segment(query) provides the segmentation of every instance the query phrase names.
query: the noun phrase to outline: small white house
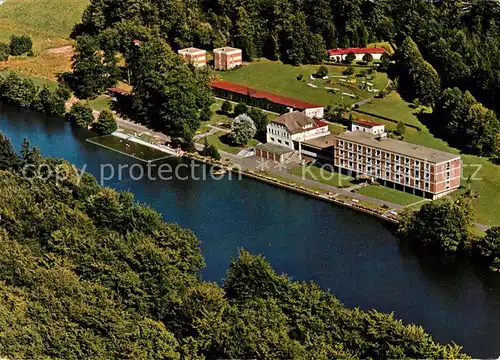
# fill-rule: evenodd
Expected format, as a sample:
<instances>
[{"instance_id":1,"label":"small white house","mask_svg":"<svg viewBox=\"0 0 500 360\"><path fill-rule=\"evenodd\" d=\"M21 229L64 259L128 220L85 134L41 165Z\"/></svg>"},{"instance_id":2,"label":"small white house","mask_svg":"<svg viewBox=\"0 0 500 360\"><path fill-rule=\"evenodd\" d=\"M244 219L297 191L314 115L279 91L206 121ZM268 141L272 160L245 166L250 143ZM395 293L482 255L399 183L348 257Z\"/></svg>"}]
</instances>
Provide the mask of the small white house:
<instances>
[{"instance_id":1,"label":"small white house","mask_svg":"<svg viewBox=\"0 0 500 360\"><path fill-rule=\"evenodd\" d=\"M368 120L353 120L351 126L351 131L354 132L365 132L370 133L376 135L380 135L384 133L385 133L385 125L376 123Z\"/></svg>"},{"instance_id":2,"label":"small white house","mask_svg":"<svg viewBox=\"0 0 500 360\"><path fill-rule=\"evenodd\" d=\"M320 120L313 119L302 112L295 111L293 112L286 113L271 121L267 126L267 142L286 147L292 149L296 149L294 142L304 141L324 136L330 134L328 127L328 124Z\"/></svg>"}]
</instances>

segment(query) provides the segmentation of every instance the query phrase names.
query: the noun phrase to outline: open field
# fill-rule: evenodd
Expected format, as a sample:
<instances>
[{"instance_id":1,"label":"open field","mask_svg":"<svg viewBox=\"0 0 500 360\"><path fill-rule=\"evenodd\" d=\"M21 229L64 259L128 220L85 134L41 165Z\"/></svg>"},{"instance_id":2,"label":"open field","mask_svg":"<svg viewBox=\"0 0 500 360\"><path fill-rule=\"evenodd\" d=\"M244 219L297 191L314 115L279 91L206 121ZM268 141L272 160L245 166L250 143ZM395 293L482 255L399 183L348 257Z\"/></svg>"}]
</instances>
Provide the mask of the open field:
<instances>
[{"instance_id":1,"label":"open field","mask_svg":"<svg viewBox=\"0 0 500 360\"><path fill-rule=\"evenodd\" d=\"M217 73L225 80L237 83L302 100L323 105L336 104L352 104L360 100L374 95L374 93L359 89L354 91L345 86L347 84L340 84L327 85L330 87L336 87L342 90L336 94L328 92L324 87L326 80L320 79L311 80L310 75L314 74L320 65L308 65L298 66L286 65L280 62L265 60L267 59L258 59L241 68L224 72ZM373 79L368 81L373 83L375 88L382 89L387 85L388 79L386 73L379 73L373 72ZM329 70L329 75L341 76L345 67L341 66L327 66ZM342 92L351 93L356 93L360 96L355 99L348 96L342 95ZM352 78L359 82L363 79L353 76ZM318 86L318 88L310 87L308 82ZM303 74L303 80L299 81L297 77ZM355 68L357 74L363 69ZM330 78L331 81L338 81L338 78Z\"/></svg>"},{"instance_id":2,"label":"open field","mask_svg":"<svg viewBox=\"0 0 500 360\"><path fill-rule=\"evenodd\" d=\"M423 200L423 198L401 191L382 186L373 185L369 185L358 189L357 193L390 202L394 204L405 205L409 205Z\"/></svg>"},{"instance_id":3,"label":"open field","mask_svg":"<svg viewBox=\"0 0 500 360\"><path fill-rule=\"evenodd\" d=\"M462 155L463 164L462 186L469 188L468 178L473 176L470 182L470 188L479 193L479 198L473 201L476 212L477 221L486 225L500 225L500 166L493 163L485 158L469 155ZM460 153L458 149L450 147L446 141L435 137L429 131L418 119L409 103L405 102L397 93L392 93L384 99L376 99L371 103L361 106L360 109L384 116L402 120L422 127L422 132L407 128L405 133L404 140L413 143L456 154ZM450 196L454 197L458 196L463 191L457 191Z\"/></svg>"},{"instance_id":4,"label":"open field","mask_svg":"<svg viewBox=\"0 0 500 360\"><path fill-rule=\"evenodd\" d=\"M305 167L301 166L292 168L288 172L292 174L300 177L306 179L317 181L321 183L339 188L346 187L353 185L354 178L334 172L329 171L313 165Z\"/></svg>"},{"instance_id":5,"label":"open field","mask_svg":"<svg viewBox=\"0 0 500 360\"><path fill-rule=\"evenodd\" d=\"M19 35L24 34L29 35L33 38L35 51L40 51L48 48L59 47L69 43L69 36L74 25L80 21L83 11L90 1L88 0L6 0L0 7L0 41L7 42L13 34Z\"/></svg>"},{"instance_id":6,"label":"open field","mask_svg":"<svg viewBox=\"0 0 500 360\"><path fill-rule=\"evenodd\" d=\"M57 75L62 72L66 72L71 70L71 62L72 50L67 53L54 53L49 50L45 50L34 57L21 56L19 57L12 57L6 62L0 62L0 69L4 68L8 68L33 78L37 78L49 82L53 82L57 81Z\"/></svg>"}]
</instances>

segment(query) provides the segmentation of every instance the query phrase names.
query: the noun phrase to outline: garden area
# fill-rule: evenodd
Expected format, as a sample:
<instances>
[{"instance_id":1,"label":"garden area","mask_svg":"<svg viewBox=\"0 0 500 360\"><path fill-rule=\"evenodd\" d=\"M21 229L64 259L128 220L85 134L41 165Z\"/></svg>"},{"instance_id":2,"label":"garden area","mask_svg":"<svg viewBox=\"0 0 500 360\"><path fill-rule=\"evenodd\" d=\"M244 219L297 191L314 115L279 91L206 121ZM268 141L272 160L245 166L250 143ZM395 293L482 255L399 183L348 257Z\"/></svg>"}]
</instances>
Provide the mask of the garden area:
<instances>
[{"instance_id":1,"label":"garden area","mask_svg":"<svg viewBox=\"0 0 500 360\"><path fill-rule=\"evenodd\" d=\"M234 154L236 154L242 150L246 148L255 146L260 142L254 138L249 140L246 146L237 146L233 144L228 133L220 131L198 140L198 143L202 144L207 140L209 144L215 146L219 150Z\"/></svg>"},{"instance_id":2,"label":"garden area","mask_svg":"<svg viewBox=\"0 0 500 360\"><path fill-rule=\"evenodd\" d=\"M314 77L321 65L310 65L294 66L264 59L257 59L239 69L218 73L224 80L286 96L322 105L339 104L349 105L375 95L377 90L382 90L388 85L388 74L375 72L366 76L361 74L369 68L363 67L355 67L327 65L328 73L326 78L318 78ZM343 73L348 68L353 70L353 74L347 75Z\"/></svg>"}]
</instances>

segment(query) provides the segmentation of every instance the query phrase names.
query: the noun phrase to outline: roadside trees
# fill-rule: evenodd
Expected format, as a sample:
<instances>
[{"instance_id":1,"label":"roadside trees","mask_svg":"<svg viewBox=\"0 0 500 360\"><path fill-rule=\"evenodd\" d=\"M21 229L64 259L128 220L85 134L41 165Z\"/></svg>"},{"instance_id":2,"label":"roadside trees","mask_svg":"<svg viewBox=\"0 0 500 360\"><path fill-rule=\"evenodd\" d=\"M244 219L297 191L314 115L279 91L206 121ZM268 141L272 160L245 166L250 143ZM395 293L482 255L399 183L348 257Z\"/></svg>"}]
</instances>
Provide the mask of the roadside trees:
<instances>
[{"instance_id":1,"label":"roadside trees","mask_svg":"<svg viewBox=\"0 0 500 360\"><path fill-rule=\"evenodd\" d=\"M72 124L81 128L87 129L94 120L93 112L90 106L87 102L79 101L73 105L68 115L68 119Z\"/></svg>"},{"instance_id":2,"label":"roadside trees","mask_svg":"<svg viewBox=\"0 0 500 360\"><path fill-rule=\"evenodd\" d=\"M97 132L102 135L108 135L112 133L117 130L117 125L114 116L112 112L106 109L100 113L100 114L97 121L93 126L93 130Z\"/></svg>"},{"instance_id":3,"label":"roadside trees","mask_svg":"<svg viewBox=\"0 0 500 360\"><path fill-rule=\"evenodd\" d=\"M220 160L221 157L220 154L218 150L214 145L210 144L209 143L207 138L205 136L204 143L204 147L202 151L199 153L203 156L205 156L210 157L215 160Z\"/></svg>"},{"instance_id":4,"label":"roadside trees","mask_svg":"<svg viewBox=\"0 0 500 360\"><path fill-rule=\"evenodd\" d=\"M231 129L232 131L230 136L232 141L237 145L242 145L247 143L251 139L255 136L256 132L256 128L253 120L246 114L243 114L236 117L233 121L231 125Z\"/></svg>"}]
</instances>

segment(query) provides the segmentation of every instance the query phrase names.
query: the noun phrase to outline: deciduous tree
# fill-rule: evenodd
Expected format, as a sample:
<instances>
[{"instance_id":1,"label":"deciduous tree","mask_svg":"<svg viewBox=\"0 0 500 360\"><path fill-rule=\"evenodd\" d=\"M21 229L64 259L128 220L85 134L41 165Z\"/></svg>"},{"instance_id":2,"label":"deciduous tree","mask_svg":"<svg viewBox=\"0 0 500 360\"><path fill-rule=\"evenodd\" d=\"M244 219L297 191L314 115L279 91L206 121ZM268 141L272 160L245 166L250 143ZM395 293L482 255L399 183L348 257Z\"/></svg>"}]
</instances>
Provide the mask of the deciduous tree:
<instances>
[{"instance_id":1,"label":"deciduous tree","mask_svg":"<svg viewBox=\"0 0 500 360\"><path fill-rule=\"evenodd\" d=\"M80 101L73 105L67 116L69 121L74 125L82 128L87 129L94 120L93 111L88 102Z\"/></svg>"},{"instance_id":2,"label":"deciduous tree","mask_svg":"<svg viewBox=\"0 0 500 360\"><path fill-rule=\"evenodd\" d=\"M242 145L247 143L251 139L255 136L256 132L256 128L254 122L247 114L243 114L238 116L232 121L231 126L231 138L234 143L238 145Z\"/></svg>"}]
</instances>

